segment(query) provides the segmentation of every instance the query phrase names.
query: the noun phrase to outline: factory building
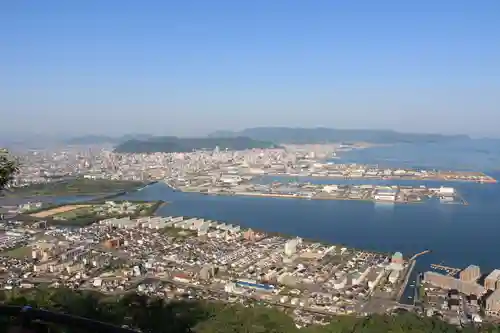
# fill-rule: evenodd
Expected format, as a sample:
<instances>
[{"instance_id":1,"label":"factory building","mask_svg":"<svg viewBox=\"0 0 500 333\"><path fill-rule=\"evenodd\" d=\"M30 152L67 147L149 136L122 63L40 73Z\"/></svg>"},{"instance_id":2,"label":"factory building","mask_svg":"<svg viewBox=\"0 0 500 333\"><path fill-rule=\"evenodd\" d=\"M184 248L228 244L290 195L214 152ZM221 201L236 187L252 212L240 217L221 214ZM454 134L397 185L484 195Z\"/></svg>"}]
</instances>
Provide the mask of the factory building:
<instances>
[{"instance_id":1,"label":"factory building","mask_svg":"<svg viewBox=\"0 0 500 333\"><path fill-rule=\"evenodd\" d=\"M225 174L227 175L222 175L220 178L220 182L221 182L225 184L230 184L234 185L239 183L243 180L242 179L240 176L236 175Z\"/></svg>"},{"instance_id":2,"label":"factory building","mask_svg":"<svg viewBox=\"0 0 500 333\"><path fill-rule=\"evenodd\" d=\"M451 276L445 275L430 271L424 273L424 281L440 288L445 289L455 289L461 293L468 295L481 295L485 292L485 288L475 282L466 282L455 278Z\"/></svg>"},{"instance_id":3,"label":"factory building","mask_svg":"<svg viewBox=\"0 0 500 333\"><path fill-rule=\"evenodd\" d=\"M455 189L450 187L440 187L438 193L442 196L454 196L455 194Z\"/></svg>"},{"instance_id":4,"label":"factory building","mask_svg":"<svg viewBox=\"0 0 500 333\"><path fill-rule=\"evenodd\" d=\"M480 268L475 265L471 265L461 271L459 276L461 281L468 282L475 282L481 275Z\"/></svg>"},{"instance_id":5,"label":"factory building","mask_svg":"<svg viewBox=\"0 0 500 333\"><path fill-rule=\"evenodd\" d=\"M396 199L397 194L397 190L390 188L381 188L376 190L374 195L374 199L380 201L395 201Z\"/></svg>"},{"instance_id":6,"label":"factory building","mask_svg":"<svg viewBox=\"0 0 500 333\"><path fill-rule=\"evenodd\" d=\"M256 241L256 237L255 233L252 229L248 229L243 235L245 240L251 241L252 242Z\"/></svg>"},{"instance_id":7,"label":"factory building","mask_svg":"<svg viewBox=\"0 0 500 333\"><path fill-rule=\"evenodd\" d=\"M498 269L494 269L485 279L484 284L486 289L493 290L500 289L500 270Z\"/></svg>"}]
</instances>

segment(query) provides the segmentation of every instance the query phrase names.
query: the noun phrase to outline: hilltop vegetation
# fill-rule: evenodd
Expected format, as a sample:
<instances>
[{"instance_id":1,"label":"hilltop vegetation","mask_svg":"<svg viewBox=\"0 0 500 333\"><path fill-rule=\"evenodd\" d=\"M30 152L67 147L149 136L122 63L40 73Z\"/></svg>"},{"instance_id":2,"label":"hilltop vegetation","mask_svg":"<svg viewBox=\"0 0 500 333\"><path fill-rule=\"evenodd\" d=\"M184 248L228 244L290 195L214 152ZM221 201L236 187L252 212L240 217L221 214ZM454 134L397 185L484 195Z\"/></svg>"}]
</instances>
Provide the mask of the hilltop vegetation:
<instances>
[{"instance_id":1,"label":"hilltop vegetation","mask_svg":"<svg viewBox=\"0 0 500 333\"><path fill-rule=\"evenodd\" d=\"M227 304L220 302L190 301L171 301L132 294L120 297L107 297L94 292L85 292L62 289L40 289L22 292L17 290L0 293L0 299L7 305L28 305L67 313L93 319L140 329L144 332L158 332L181 333L187 332L208 333L262 333L271 332L296 333L300 332L311 333L400 333L411 332L418 333L499 332L498 328L491 326L484 326L480 330L469 327L458 328L434 318L421 318L409 313L395 316L384 316L376 315L359 318L348 316L334 317L330 324L323 326L316 325L301 329L296 328L292 318L280 310L257 305L248 307L238 304ZM7 322L3 317L2 331L6 332ZM63 331L59 328L56 332Z\"/></svg>"},{"instance_id":2,"label":"hilltop vegetation","mask_svg":"<svg viewBox=\"0 0 500 333\"><path fill-rule=\"evenodd\" d=\"M209 135L212 137L234 137L243 136L258 140L262 140L274 142L280 144L306 144L336 142L366 142L383 144L400 143L423 143L442 142L461 139L471 139L465 135L448 135L436 134L414 133L403 133L390 130L368 130L321 128L299 128L277 127L257 127L255 128L249 128L238 132L224 131L219 131Z\"/></svg>"},{"instance_id":3,"label":"hilltop vegetation","mask_svg":"<svg viewBox=\"0 0 500 333\"><path fill-rule=\"evenodd\" d=\"M234 150L241 150L257 148L273 148L277 146L271 142L252 139L247 137L217 138L189 138L167 137L155 137L144 140L129 140L116 146L115 148L115 152L120 153L141 153L170 152L190 152L194 150L208 149L211 150L216 148Z\"/></svg>"}]
</instances>

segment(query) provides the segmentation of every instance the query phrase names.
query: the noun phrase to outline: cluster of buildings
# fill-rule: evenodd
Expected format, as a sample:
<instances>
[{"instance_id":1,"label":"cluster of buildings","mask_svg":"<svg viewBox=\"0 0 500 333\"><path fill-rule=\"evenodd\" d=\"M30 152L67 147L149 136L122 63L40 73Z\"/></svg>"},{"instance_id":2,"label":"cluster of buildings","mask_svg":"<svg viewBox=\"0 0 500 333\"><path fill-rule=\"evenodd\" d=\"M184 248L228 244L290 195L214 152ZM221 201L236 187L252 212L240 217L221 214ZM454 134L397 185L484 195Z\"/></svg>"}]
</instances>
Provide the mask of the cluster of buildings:
<instances>
[{"instance_id":1,"label":"cluster of buildings","mask_svg":"<svg viewBox=\"0 0 500 333\"><path fill-rule=\"evenodd\" d=\"M22 258L5 257L4 267L0 272L0 283L5 288L35 286L40 283L47 283L54 287L65 286L74 288L98 290L105 293L145 292L150 280L176 286L174 292L178 293L187 288L200 289L218 299L260 300L273 304L295 308L301 311L321 313L348 313L361 311L376 287L395 290L400 286L404 270L408 266L399 252L392 256L356 250L341 246L332 246L304 241L300 238L289 238L274 236L222 222L178 216L174 217L158 217L110 219L77 230L47 229L43 240L28 239L26 246L30 250L28 255Z\"/></svg>"},{"instance_id":2,"label":"cluster of buildings","mask_svg":"<svg viewBox=\"0 0 500 333\"><path fill-rule=\"evenodd\" d=\"M434 287L444 290L463 295L468 299L470 305L479 306L479 300L483 301L485 313L492 316L500 316L500 270L495 269L484 278L484 285L478 283L482 276L480 267L474 265L470 265L461 271L457 277L446 275L431 271L424 273L424 282ZM451 302L450 310L454 304L458 308L457 302Z\"/></svg>"},{"instance_id":3,"label":"cluster of buildings","mask_svg":"<svg viewBox=\"0 0 500 333\"><path fill-rule=\"evenodd\" d=\"M120 154L112 152L112 147L100 146L78 146L30 151L19 154L21 169L12 185L17 186L33 183L45 183L57 178L81 176L92 179L129 180L139 181L168 179L185 180L189 181L189 175L202 172L211 173L218 177L221 183L233 184L239 182L239 177L261 175L315 176L322 177L355 178L404 178L427 179L457 179L473 181L490 181L489 177L475 173L458 173L423 170L381 168L374 166L351 164L338 164L327 161L336 158L335 151L343 151L342 144L317 145L286 146L286 149L251 149L243 151L228 151L217 148L211 151L203 150L185 153Z\"/></svg>"}]
</instances>

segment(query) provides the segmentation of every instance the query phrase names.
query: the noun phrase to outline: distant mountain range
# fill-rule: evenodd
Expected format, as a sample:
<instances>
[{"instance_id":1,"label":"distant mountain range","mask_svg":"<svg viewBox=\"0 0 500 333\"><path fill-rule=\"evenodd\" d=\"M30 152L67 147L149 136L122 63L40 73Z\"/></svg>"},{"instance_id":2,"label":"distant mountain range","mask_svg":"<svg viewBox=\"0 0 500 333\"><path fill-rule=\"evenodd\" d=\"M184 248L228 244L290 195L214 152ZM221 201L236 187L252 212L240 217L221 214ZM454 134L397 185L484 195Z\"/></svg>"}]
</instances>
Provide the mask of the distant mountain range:
<instances>
[{"instance_id":1,"label":"distant mountain range","mask_svg":"<svg viewBox=\"0 0 500 333\"><path fill-rule=\"evenodd\" d=\"M207 138L189 138L167 137L151 137L143 140L134 139L118 144L115 148L115 152L120 153L143 153L166 152L190 152L194 150L207 149L213 150L217 147L222 150L224 149L235 150L241 150L257 148L276 148L278 146L271 142L252 139L245 137L233 137L219 138L215 137Z\"/></svg>"},{"instance_id":2,"label":"distant mountain range","mask_svg":"<svg viewBox=\"0 0 500 333\"><path fill-rule=\"evenodd\" d=\"M199 149L213 149L217 146L221 149L240 150L256 148L271 148L283 144L313 144L339 142L347 143L358 142L366 142L382 144L403 143L439 143L460 140L471 140L468 135L454 135L411 133L405 133L389 130L371 130L322 128L257 127L245 129L241 131L217 131L205 137L191 138L182 138L171 136L155 136L144 134L133 134L116 137L97 135L92 135L77 137L65 141L65 144L78 145L102 144L106 143L115 144L115 152L129 153L176 152L188 152Z\"/></svg>"},{"instance_id":3,"label":"distant mountain range","mask_svg":"<svg viewBox=\"0 0 500 333\"><path fill-rule=\"evenodd\" d=\"M209 137L237 137L242 136L258 140L270 141L279 144L307 144L318 143L341 142L366 142L383 144L394 143L425 143L440 142L456 140L470 140L470 137L466 135L449 135L435 134L413 133L405 133L388 130L337 129L329 128L300 128L278 127L257 127L255 128L250 128L235 132L229 131L218 131L209 135Z\"/></svg>"}]
</instances>

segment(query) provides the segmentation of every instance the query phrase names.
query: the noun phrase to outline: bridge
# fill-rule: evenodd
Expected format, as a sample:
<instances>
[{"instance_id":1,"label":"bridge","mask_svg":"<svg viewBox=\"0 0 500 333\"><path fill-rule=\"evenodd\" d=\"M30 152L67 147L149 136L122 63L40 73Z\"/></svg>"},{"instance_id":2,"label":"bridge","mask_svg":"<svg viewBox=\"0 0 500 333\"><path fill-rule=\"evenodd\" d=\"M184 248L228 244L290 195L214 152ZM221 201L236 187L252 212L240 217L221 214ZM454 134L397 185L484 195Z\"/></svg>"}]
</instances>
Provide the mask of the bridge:
<instances>
[{"instance_id":1,"label":"bridge","mask_svg":"<svg viewBox=\"0 0 500 333\"><path fill-rule=\"evenodd\" d=\"M431 252L431 250L426 250L421 252L420 252L414 255L410 258L410 261L413 261L418 257Z\"/></svg>"}]
</instances>

